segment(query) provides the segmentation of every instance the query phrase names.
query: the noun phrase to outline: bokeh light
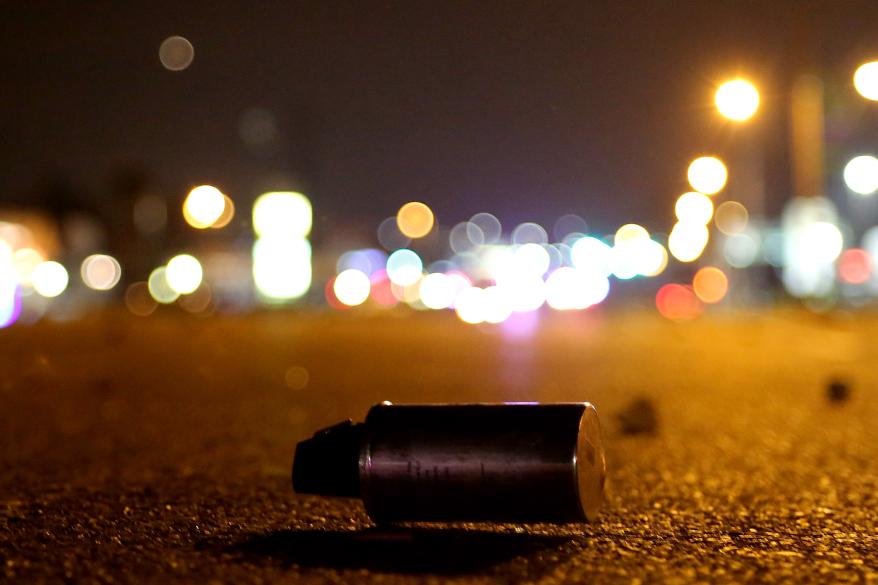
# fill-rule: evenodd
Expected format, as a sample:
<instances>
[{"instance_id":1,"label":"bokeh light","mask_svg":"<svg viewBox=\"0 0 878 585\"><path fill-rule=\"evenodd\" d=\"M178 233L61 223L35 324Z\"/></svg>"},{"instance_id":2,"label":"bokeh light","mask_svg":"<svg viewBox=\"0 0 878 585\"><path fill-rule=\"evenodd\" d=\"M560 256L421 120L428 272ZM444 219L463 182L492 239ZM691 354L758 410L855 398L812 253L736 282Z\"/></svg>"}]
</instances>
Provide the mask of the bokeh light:
<instances>
[{"instance_id":1,"label":"bokeh light","mask_svg":"<svg viewBox=\"0 0 878 585\"><path fill-rule=\"evenodd\" d=\"M126 290L124 299L126 306L130 312L138 316L144 317L153 313L156 309L158 305L151 294L147 283L142 281L131 284Z\"/></svg>"},{"instance_id":2,"label":"bokeh light","mask_svg":"<svg viewBox=\"0 0 878 585\"><path fill-rule=\"evenodd\" d=\"M819 263L830 263L836 260L842 252L844 245L844 239L840 229L832 223L821 221L806 226L799 241L800 247L799 253Z\"/></svg>"},{"instance_id":3,"label":"bokeh light","mask_svg":"<svg viewBox=\"0 0 878 585\"><path fill-rule=\"evenodd\" d=\"M854 74L853 80L855 88L860 95L867 99L874 101L878 101L878 61L873 61L864 64L858 67Z\"/></svg>"},{"instance_id":4,"label":"bokeh light","mask_svg":"<svg viewBox=\"0 0 878 585\"><path fill-rule=\"evenodd\" d=\"M387 217L379 224L376 234L379 244L386 250L391 252L397 249L403 248L411 243L411 238L403 234L399 229L396 217Z\"/></svg>"},{"instance_id":5,"label":"bokeh light","mask_svg":"<svg viewBox=\"0 0 878 585\"><path fill-rule=\"evenodd\" d=\"M470 324L476 324L481 323L485 320L483 296L483 289L476 287L470 287L460 292L455 301L455 311L459 319L464 322Z\"/></svg>"},{"instance_id":6,"label":"bokeh light","mask_svg":"<svg viewBox=\"0 0 878 585\"><path fill-rule=\"evenodd\" d=\"M8 327L16 322L21 312L21 288L14 269L11 262L11 248L2 240L0 240L0 328Z\"/></svg>"},{"instance_id":7,"label":"bokeh light","mask_svg":"<svg viewBox=\"0 0 878 585\"><path fill-rule=\"evenodd\" d=\"M518 247L513 253L512 264L517 271L530 275L543 276L549 269L551 261L550 255L546 248L541 245L533 243L529 243Z\"/></svg>"},{"instance_id":8,"label":"bokeh light","mask_svg":"<svg viewBox=\"0 0 878 585\"><path fill-rule=\"evenodd\" d=\"M512 243L520 245L530 243L542 244L548 242L548 236L546 231L543 227L536 223L530 222L519 224L513 231L511 237Z\"/></svg>"},{"instance_id":9,"label":"bokeh light","mask_svg":"<svg viewBox=\"0 0 878 585\"><path fill-rule=\"evenodd\" d=\"M419 288L419 295L422 303L428 308L436 310L449 308L453 305L457 291L456 282L447 275L443 273L431 273L426 276L420 281Z\"/></svg>"},{"instance_id":10,"label":"bokeh light","mask_svg":"<svg viewBox=\"0 0 878 585\"><path fill-rule=\"evenodd\" d=\"M191 189L183 203L183 217L189 225L197 229L205 229L211 227L224 214L226 197L218 188L208 185L202 185Z\"/></svg>"},{"instance_id":11,"label":"bokeh light","mask_svg":"<svg viewBox=\"0 0 878 585\"><path fill-rule=\"evenodd\" d=\"M644 227L637 224L625 224L616 231L614 238L614 245L617 245L632 241L636 241L650 238L649 237L649 233Z\"/></svg>"},{"instance_id":12,"label":"bokeh light","mask_svg":"<svg viewBox=\"0 0 878 585\"><path fill-rule=\"evenodd\" d=\"M490 213L484 212L475 214L471 217L467 225L477 228L481 233L481 237L484 244L493 244L498 242L502 235L502 226L497 217Z\"/></svg>"},{"instance_id":13,"label":"bokeh light","mask_svg":"<svg viewBox=\"0 0 878 585\"><path fill-rule=\"evenodd\" d=\"M392 283L402 286L409 286L415 284L421 278L423 269L423 262L416 252L408 249L401 249L394 252L388 257L386 267L388 277Z\"/></svg>"},{"instance_id":14,"label":"bokeh light","mask_svg":"<svg viewBox=\"0 0 878 585\"><path fill-rule=\"evenodd\" d=\"M253 228L257 236L263 237L272 236L283 236L290 239L308 237L312 228L313 214L311 203L305 195L297 192L269 192L258 197L254 203L252 215Z\"/></svg>"},{"instance_id":15,"label":"bokeh light","mask_svg":"<svg viewBox=\"0 0 878 585\"><path fill-rule=\"evenodd\" d=\"M720 232L726 235L733 235L743 232L747 227L749 220L749 214L745 206L736 201L725 201L717 207L714 220L717 228Z\"/></svg>"},{"instance_id":16,"label":"bokeh light","mask_svg":"<svg viewBox=\"0 0 878 585\"><path fill-rule=\"evenodd\" d=\"M401 233L406 236L413 239L423 237L430 233L434 224L434 215L432 211L426 204L419 202L409 202L402 206L399 210L396 217L397 225Z\"/></svg>"},{"instance_id":17,"label":"bokeh light","mask_svg":"<svg viewBox=\"0 0 878 585\"><path fill-rule=\"evenodd\" d=\"M485 244L485 236L480 227L469 222L460 222L453 227L449 233L449 245L452 251L458 254L465 254L473 251L479 246Z\"/></svg>"},{"instance_id":18,"label":"bokeh light","mask_svg":"<svg viewBox=\"0 0 878 585\"><path fill-rule=\"evenodd\" d=\"M43 254L32 248L27 247L16 250L11 256L11 263L17 276L18 282L27 286L31 285L33 273L37 266L45 261Z\"/></svg>"},{"instance_id":19,"label":"bokeh light","mask_svg":"<svg viewBox=\"0 0 878 585\"><path fill-rule=\"evenodd\" d=\"M610 285L609 280L605 277L593 272L588 272L568 267L561 267L554 271L546 281L546 303L555 310L581 310L602 302L609 293Z\"/></svg>"},{"instance_id":20,"label":"bokeh light","mask_svg":"<svg viewBox=\"0 0 878 585\"><path fill-rule=\"evenodd\" d=\"M722 270L716 267L710 266L701 268L697 271L693 279L693 290L699 299L703 302L709 304L717 303L725 297L728 291L729 285L728 278Z\"/></svg>"},{"instance_id":21,"label":"bokeh light","mask_svg":"<svg viewBox=\"0 0 878 585\"><path fill-rule=\"evenodd\" d=\"M714 208L712 200L707 196L699 192L688 192L680 196L677 200L675 206L675 212L676 216L680 222L700 224L701 225L707 225L713 216Z\"/></svg>"},{"instance_id":22,"label":"bokeh light","mask_svg":"<svg viewBox=\"0 0 878 585\"><path fill-rule=\"evenodd\" d=\"M735 79L724 83L719 87L715 95L715 103L720 114L729 119L736 121L744 121L752 117L758 109L760 101L759 92L753 84L743 79Z\"/></svg>"},{"instance_id":23,"label":"bokeh light","mask_svg":"<svg viewBox=\"0 0 878 585\"><path fill-rule=\"evenodd\" d=\"M253 228L258 237L253 246L252 254L253 260L252 271L255 285L261 298L274 303L286 302L304 296L310 288L312 277L311 265L312 249L308 238L313 224L313 210L309 199L299 192L268 192L258 197L254 203L252 213Z\"/></svg>"},{"instance_id":24,"label":"bokeh light","mask_svg":"<svg viewBox=\"0 0 878 585\"><path fill-rule=\"evenodd\" d=\"M159 50L159 58L161 63L167 70L174 71L180 71L184 70L190 66L194 59L194 48L191 42L184 37L176 35L166 38L161 44Z\"/></svg>"},{"instance_id":25,"label":"bokeh light","mask_svg":"<svg viewBox=\"0 0 878 585\"><path fill-rule=\"evenodd\" d=\"M121 279L122 273L121 267L118 261L112 256L103 254L95 254L89 256L83 260L80 271L83 282L89 288L98 291L108 291L115 287Z\"/></svg>"},{"instance_id":26,"label":"bokeh light","mask_svg":"<svg viewBox=\"0 0 878 585\"><path fill-rule=\"evenodd\" d=\"M359 270L351 268L343 271L334 279L333 290L337 299L345 305L351 307L360 305L368 299L371 288L371 282L369 276L365 273Z\"/></svg>"},{"instance_id":27,"label":"bokeh light","mask_svg":"<svg viewBox=\"0 0 878 585\"><path fill-rule=\"evenodd\" d=\"M484 322L492 324L499 324L504 322L513 314L508 291L500 286L489 286L482 291L480 301L482 305L482 317Z\"/></svg>"},{"instance_id":28,"label":"bokeh light","mask_svg":"<svg viewBox=\"0 0 878 585\"><path fill-rule=\"evenodd\" d=\"M178 299L178 305L188 312L195 314L202 314L206 312L211 308L213 299L213 294L210 286L206 283L202 283L196 290L189 294Z\"/></svg>"},{"instance_id":29,"label":"bokeh light","mask_svg":"<svg viewBox=\"0 0 878 585\"><path fill-rule=\"evenodd\" d=\"M287 241L281 238L259 238L253 245L253 275L255 284L261 296L270 301L283 301L300 297L306 293L311 285L311 247L309 241L301 238Z\"/></svg>"},{"instance_id":30,"label":"bokeh light","mask_svg":"<svg viewBox=\"0 0 878 585\"><path fill-rule=\"evenodd\" d=\"M709 238L709 233L707 227L703 225L694 223L686 223L678 222L673 228L669 237L668 244L668 248L671 254L678 260L682 262L691 262L700 257L708 242Z\"/></svg>"},{"instance_id":31,"label":"bokeh light","mask_svg":"<svg viewBox=\"0 0 878 585\"><path fill-rule=\"evenodd\" d=\"M553 235L557 241L562 241L570 235L576 235L581 236L586 233L588 227L586 221L580 216L576 214L565 214L556 220L553 226Z\"/></svg>"},{"instance_id":32,"label":"bokeh light","mask_svg":"<svg viewBox=\"0 0 878 585\"><path fill-rule=\"evenodd\" d=\"M169 287L175 292L182 295L191 294L200 286L203 278L203 270L201 264L195 257L188 254L182 254L174 257L168 262L165 272L165 278Z\"/></svg>"},{"instance_id":33,"label":"bokeh light","mask_svg":"<svg viewBox=\"0 0 878 585\"><path fill-rule=\"evenodd\" d=\"M575 268L588 272L592 272L606 277L612 273L611 260L611 247L604 242L594 237L587 236L579 239L575 242L571 248L570 254L572 263Z\"/></svg>"},{"instance_id":34,"label":"bokeh light","mask_svg":"<svg viewBox=\"0 0 878 585\"><path fill-rule=\"evenodd\" d=\"M223 193L224 201L224 205L222 213L220 215L209 227L213 229L220 229L230 224L235 214L235 206L233 200Z\"/></svg>"},{"instance_id":35,"label":"bokeh light","mask_svg":"<svg viewBox=\"0 0 878 585\"><path fill-rule=\"evenodd\" d=\"M690 185L694 190L707 195L712 195L718 193L726 185L728 174L726 167L717 157L707 156L695 159L688 168L687 174Z\"/></svg>"},{"instance_id":36,"label":"bokeh light","mask_svg":"<svg viewBox=\"0 0 878 585\"><path fill-rule=\"evenodd\" d=\"M66 289L69 281L69 276L67 270L60 263L53 261L47 261L41 263L35 267L31 275L31 281L35 291L42 296L48 298L56 297L63 293Z\"/></svg>"},{"instance_id":37,"label":"bokeh light","mask_svg":"<svg viewBox=\"0 0 878 585\"><path fill-rule=\"evenodd\" d=\"M703 309L701 302L692 290L688 287L678 284L666 284L660 288L656 295L656 306L660 314L665 318L676 321L682 321L695 319L702 313Z\"/></svg>"},{"instance_id":38,"label":"bokeh light","mask_svg":"<svg viewBox=\"0 0 878 585\"><path fill-rule=\"evenodd\" d=\"M871 278L873 271L872 259L867 251L862 249L854 248L844 251L838 259L837 268L839 277L844 283L849 284L856 285L865 283Z\"/></svg>"},{"instance_id":39,"label":"bokeh light","mask_svg":"<svg viewBox=\"0 0 878 585\"><path fill-rule=\"evenodd\" d=\"M179 293L174 290L167 281L165 265L152 270L147 283L150 296L157 302L161 304L170 304L177 300Z\"/></svg>"},{"instance_id":40,"label":"bokeh light","mask_svg":"<svg viewBox=\"0 0 878 585\"><path fill-rule=\"evenodd\" d=\"M843 172L843 176L845 183L850 190L857 194L866 196L874 194L878 189L878 158L870 155L861 155L850 160L846 165Z\"/></svg>"},{"instance_id":41,"label":"bokeh light","mask_svg":"<svg viewBox=\"0 0 878 585\"><path fill-rule=\"evenodd\" d=\"M759 252L759 246L755 239L747 233L733 234L725 240L723 247L723 256L725 260L730 266L740 269L746 268L752 265L757 259Z\"/></svg>"}]
</instances>

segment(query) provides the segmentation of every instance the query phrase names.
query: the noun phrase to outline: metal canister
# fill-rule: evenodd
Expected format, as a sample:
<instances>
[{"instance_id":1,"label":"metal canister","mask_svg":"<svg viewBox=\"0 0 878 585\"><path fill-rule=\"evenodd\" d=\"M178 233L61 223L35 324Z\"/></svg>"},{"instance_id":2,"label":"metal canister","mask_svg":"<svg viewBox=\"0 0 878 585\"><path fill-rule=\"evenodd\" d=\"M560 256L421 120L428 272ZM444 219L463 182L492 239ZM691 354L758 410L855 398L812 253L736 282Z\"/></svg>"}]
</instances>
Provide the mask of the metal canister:
<instances>
[{"instance_id":1,"label":"metal canister","mask_svg":"<svg viewBox=\"0 0 878 585\"><path fill-rule=\"evenodd\" d=\"M409 405L380 404L371 408L363 424L343 423L320 432L298 445L293 468L293 482L296 492L361 497L368 513L376 522L431 521L574 522L594 519L601 504L605 476L605 461L597 412L592 405L583 402L554 404L521 403L507 404Z\"/></svg>"}]
</instances>

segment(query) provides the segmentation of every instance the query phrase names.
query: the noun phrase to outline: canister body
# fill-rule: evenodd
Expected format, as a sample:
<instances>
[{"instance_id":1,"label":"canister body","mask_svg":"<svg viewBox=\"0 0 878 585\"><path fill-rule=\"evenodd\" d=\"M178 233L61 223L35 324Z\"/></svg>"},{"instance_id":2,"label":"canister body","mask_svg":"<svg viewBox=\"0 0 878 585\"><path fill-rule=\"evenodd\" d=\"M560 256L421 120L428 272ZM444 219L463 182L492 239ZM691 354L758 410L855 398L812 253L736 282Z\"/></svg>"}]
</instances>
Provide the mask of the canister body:
<instances>
[{"instance_id":1,"label":"canister body","mask_svg":"<svg viewBox=\"0 0 878 585\"><path fill-rule=\"evenodd\" d=\"M596 410L589 403L529 404L402 405L380 404L371 409L362 428L359 468L360 494L370 516L378 522L434 521L576 522L594 518L602 498L605 465Z\"/></svg>"}]
</instances>

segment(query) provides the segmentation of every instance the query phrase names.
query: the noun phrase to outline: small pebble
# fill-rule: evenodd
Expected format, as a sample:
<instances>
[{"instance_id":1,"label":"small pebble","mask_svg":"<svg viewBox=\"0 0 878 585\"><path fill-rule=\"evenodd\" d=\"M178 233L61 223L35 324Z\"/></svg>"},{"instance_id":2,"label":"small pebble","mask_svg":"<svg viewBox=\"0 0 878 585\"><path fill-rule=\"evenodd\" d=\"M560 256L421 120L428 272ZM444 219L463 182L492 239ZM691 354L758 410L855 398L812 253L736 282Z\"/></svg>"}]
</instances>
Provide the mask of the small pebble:
<instances>
[{"instance_id":1,"label":"small pebble","mask_svg":"<svg viewBox=\"0 0 878 585\"><path fill-rule=\"evenodd\" d=\"M657 412L651 400L644 398L638 398L634 400L621 412L617 416L623 434L633 435L640 434L655 434L658 426L658 419Z\"/></svg>"},{"instance_id":2,"label":"small pebble","mask_svg":"<svg viewBox=\"0 0 878 585\"><path fill-rule=\"evenodd\" d=\"M831 402L838 403L846 402L850 397L850 386L848 382L844 380L835 378L829 381L826 388L827 399Z\"/></svg>"}]
</instances>

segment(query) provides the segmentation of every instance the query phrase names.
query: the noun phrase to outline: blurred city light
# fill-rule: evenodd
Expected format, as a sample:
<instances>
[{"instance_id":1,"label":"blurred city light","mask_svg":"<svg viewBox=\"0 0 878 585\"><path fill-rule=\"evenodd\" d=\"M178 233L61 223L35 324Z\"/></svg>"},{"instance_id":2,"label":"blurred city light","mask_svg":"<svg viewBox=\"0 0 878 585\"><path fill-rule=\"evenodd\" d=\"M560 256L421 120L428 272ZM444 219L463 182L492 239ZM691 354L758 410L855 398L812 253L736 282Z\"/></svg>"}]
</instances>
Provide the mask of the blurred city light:
<instances>
[{"instance_id":1,"label":"blurred city light","mask_svg":"<svg viewBox=\"0 0 878 585\"><path fill-rule=\"evenodd\" d=\"M610 288L609 280L605 276L592 272L588 272L568 267L561 267L554 271L546 281L546 303L552 308L558 310L581 310L602 302L608 295Z\"/></svg>"},{"instance_id":2,"label":"blurred city light","mask_svg":"<svg viewBox=\"0 0 878 585\"><path fill-rule=\"evenodd\" d=\"M309 199L299 192L269 192L258 197L253 205L252 218L254 231L258 237L254 243L252 253L252 270L255 285L260 296L270 302L284 302L299 298L306 294L311 285L312 277L311 259L312 253L310 242L307 238L312 228L313 212Z\"/></svg>"},{"instance_id":3,"label":"blurred city light","mask_svg":"<svg viewBox=\"0 0 878 585\"><path fill-rule=\"evenodd\" d=\"M393 283L402 286L409 286L418 282L422 276L423 268L423 264L421 259L416 252L408 249L399 249L391 254L387 259L386 268L389 280Z\"/></svg>"},{"instance_id":4,"label":"blurred city light","mask_svg":"<svg viewBox=\"0 0 878 585\"><path fill-rule=\"evenodd\" d=\"M725 186L728 177L728 173L726 168L722 161L715 157L710 156L706 156L695 159L688 168L687 174L690 185L694 190L707 195L712 195L718 193Z\"/></svg>"},{"instance_id":5,"label":"blurred city light","mask_svg":"<svg viewBox=\"0 0 878 585\"><path fill-rule=\"evenodd\" d=\"M165 272L165 278L170 288L175 292L181 295L187 295L193 293L201 284L203 276L203 270L200 262L193 256L186 254L182 254L174 257L168 262Z\"/></svg>"},{"instance_id":6,"label":"blurred city light","mask_svg":"<svg viewBox=\"0 0 878 585\"><path fill-rule=\"evenodd\" d=\"M222 213L220 215L209 227L213 229L220 229L227 226L233 220L235 213L235 205L231 198L224 194L223 193L224 205Z\"/></svg>"},{"instance_id":7,"label":"blurred city light","mask_svg":"<svg viewBox=\"0 0 878 585\"><path fill-rule=\"evenodd\" d=\"M588 272L592 272L606 277L612 273L611 258L611 247L604 242L594 237L587 236L576 240L570 251L571 261L575 268Z\"/></svg>"},{"instance_id":8,"label":"blurred city light","mask_svg":"<svg viewBox=\"0 0 878 585\"><path fill-rule=\"evenodd\" d=\"M679 284L666 284L660 288L656 295L656 306L660 314L666 318L676 321L682 321L695 319L702 313L703 309L701 302L690 288Z\"/></svg>"},{"instance_id":9,"label":"blurred city light","mask_svg":"<svg viewBox=\"0 0 878 585\"><path fill-rule=\"evenodd\" d=\"M481 300L483 311L482 315L484 322L495 324L499 324L509 319L512 313L508 291L498 286L489 286L482 291Z\"/></svg>"},{"instance_id":10,"label":"blurred city light","mask_svg":"<svg viewBox=\"0 0 878 585\"><path fill-rule=\"evenodd\" d=\"M149 293L154 300L161 304L170 304L177 300L179 293L174 290L167 281L166 270L166 266L161 266L152 271L148 279L147 284Z\"/></svg>"},{"instance_id":11,"label":"blurred city light","mask_svg":"<svg viewBox=\"0 0 878 585\"><path fill-rule=\"evenodd\" d=\"M752 236L746 233L732 234L725 240L723 248L723 256L726 262L734 268L743 269L753 265L757 258L759 253L759 246Z\"/></svg>"},{"instance_id":12,"label":"blurred city light","mask_svg":"<svg viewBox=\"0 0 878 585\"><path fill-rule=\"evenodd\" d=\"M389 217L382 221L379 225L376 233L379 244L386 250L391 252L397 249L403 248L407 246L411 243L411 239L400 231L395 215L394 217Z\"/></svg>"},{"instance_id":13,"label":"blurred city light","mask_svg":"<svg viewBox=\"0 0 878 585\"><path fill-rule=\"evenodd\" d=\"M724 272L720 269L709 265L698 270L693 279L693 290L698 298L703 302L707 304L717 303L725 297L728 291L729 286L728 279Z\"/></svg>"},{"instance_id":14,"label":"blurred city light","mask_svg":"<svg viewBox=\"0 0 878 585\"><path fill-rule=\"evenodd\" d=\"M717 207L714 220L718 230L725 235L733 235L743 232L747 227L749 219L749 214L745 206L738 202L734 201L725 201Z\"/></svg>"},{"instance_id":15,"label":"blurred city light","mask_svg":"<svg viewBox=\"0 0 878 585\"><path fill-rule=\"evenodd\" d=\"M697 259L703 252L709 240L709 233L706 226L698 223L686 223L678 222L674 226L669 237L668 244L668 248L671 254L678 260L682 262L691 262Z\"/></svg>"},{"instance_id":16,"label":"blurred city light","mask_svg":"<svg viewBox=\"0 0 878 585\"><path fill-rule=\"evenodd\" d=\"M546 230L538 224L531 222L527 222L519 225L513 230L511 238L513 244L522 244L533 243L540 244L548 242L548 236Z\"/></svg>"},{"instance_id":17,"label":"blurred city light","mask_svg":"<svg viewBox=\"0 0 878 585\"><path fill-rule=\"evenodd\" d=\"M729 119L736 121L744 121L752 117L758 109L760 101L759 92L752 83L743 79L736 79L724 83L719 87L715 95L715 103L720 114Z\"/></svg>"},{"instance_id":18,"label":"blurred city light","mask_svg":"<svg viewBox=\"0 0 878 585\"><path fill-rule=\"evenodd\" d=\"M472 251L479 246L485 244L485 236L481 229L476 225L469 222L460 222L453 227L449 233L449 245L452 251L458 254L465 254Z\"/></svg>"},{"instance_id":19,"label":"blurred city light","mask_svg":"<svg viewBox=\"0 0 878 585\"><path fill-rule=\"evenodd\" d=\"M873 273L873 264L869 254L866 250L854 248L843 251L838 260L837 266L839 277L843 283L857 285L866 283L871 277Z\"/></svg>"},{"instance_id":20,"label":"blurred city light","mask_svg":"<svg viewBox=\"0 0 878 585\"><path fill-rule=\"evenodd\" d=\"M871 195L878 191L878 158L868 155L862 155L851 159L846 165L843 172L844 181L850 190L860 195Z\"/></svg>"},{"instance_id":21,"label":"blurred city light","mask_svg":"<svg viewBox=\"0 0 878 585\"><path fill-rule=\"evenodd\" d=\"M467 225L477 229L481 234L481 238L484 244L493 244L498 242L502 235L502 226L497 217L490 213L483 212L475 214L471 217ZM479 236L470 236L471 239Z\"/></svg>"},{"instance_id":22,"label":"blurred city light","mask_svg":"<svg viewBox=\"0 0 878 585\"><path fill-rule=\"evenodd\" d=\"M218 189L209 185L202 185L191 189L183 203L183 217L189 225L197 229L206 229L215 224L223 214L226 204L226 196Z\"/></svg>"},{"instance_id":23,"label":"blurred city light","mask_svg":"<svg viewBox=\"0 0 878 585\"><path fill-rule=\"evenodd\" d=\"M161 43L159 50L159 58L162 65L167 69L171 71L180 71L184 70L190 66L194 58L194 48L190 41L183 37L175 35L167 38Z\"/></svg>"},{"instance_id":24,"label":"blurred city light","mask_svg":"<svg viewBox=\"0 0 878 585\"><path fill-rule=\"evenodd\" d=\"M33 248L26 247L19 249L12 253L11 258L11 262L17 275L17 279L20 284L27 286L31 285L33 272L45 259L42 254Z\"/></svg>"},{"instance_id":25,"label":"blurred city light","mask_svg":"<svg viewBox=\"0 0 878 585\"><path fill-rule=\"evenodd\" d=\"M258 238L253 247L253 274L254 282L260 295L267 300L280 302L299 298L307 292L311 284L311 247L309 241L301 238L290 240L282 238Z\"/></svg>"},{"instance_id":26,"label":"blurred city light","mask_svg":"<svg viewBox=\"0 0 878 585\"><path fill-rule=\"evenodd\" d=\"M0 238L0 329L10 326L17 320L21 310L21 289L12 262L12 254L11 247Z\"/></svg>"},{"instance_id":27,"label":"blurred city light","mask_svg":"<svg viewBox=\"0 0 878 585\"><path fill-rule=\"evenodd\" d=\"M867 99L874 101L878 101L878 61L873 61L861 65L855 72L853 80L856 89L860 95Z\"/></svg>"},{"instance_id":28,"label":"blurred city light","mask_svg":"<svg viewBox=\"0 0 878 585\"><path fill-rule=\"evenodd\" d=\"M614 238L614 244L617 245L632 241L636 241L649 238L649 233L645 228L637 224L625 224L616 231Z\"/></svg>"},{"instance_id":29,"label":"blurred city light","mask_svg":"<svg viewBox=\"0 0 878 585\"><path fill-rule=\"evenodd\" d=\"M426 204L419 202L409 202L402 206L399 210L396 217L397 225L401 233L410 238L414 239L423 237L430 233L434 224L434 215L432 211Z\"/></svg>"},{"instance_id":30,"label":"blurred city light","mask_svg":"<svg viewBox=\"0 0 878 585\"><path fill-rule=\"evenodd\" d=\"M35 267L31 275L31 280L34 290L43 297L50 298L56 297L63 293L66 289L69 281L69 276L67 271L60 263L53 261L47 261L41 263Z\"/></svg>"},{"instance_id":31,"label":"blurred city light","mask_svg":"<svg viewBox=\"0 0 878 585\"><path fill-rule=\"evenodd\" d=\"M485 318L485 309L483 299L483 289L476 287L469 287L459 293L455 301L455 311L459 319L464 322L470 324L476 324L484 322Z\"/></svg>"},{"instance_id":32,"label":"blurred city light","mask_svg":"<svg viewBox=\"0 0 878 585\"><path fill-rule=\"evenodd\" d=\"M457 292L455 282L450 277L443 273L431 273L426 276L420 281L419 288L419 294L421 302L428 308L436 310L445 309L452 306Z\"/></svg>"},{"instance_id":33,"label":"blurred city light","mask_svg":"<svg viewBox=\"0 0 878 585\"><path fill-rule=\"evenodd\" d=\"M675 212L676 216L680 222L707 225L710 221L713 215L714 207L712 200L707 196L699 192L688 192L679 197L675 205Z\"/></svg>"},{"instance_id":34,"label":"blurred city light","mask_svg":"<svg viewBox=\"0 0 878 585\"><path fill-rule=\"evenodd\" d=\"M313 219L313 210L309 199L303 194L296 192L269 192L258 197L254 203L252 217L253 227L256 235L262 237L307 238L311 232Z\"/></svg>"},{"instance_id":35,"label":"blurred city light","mask_svg":"<svg viewBox=\"0 0 878 585\"><path fill-rule=\"evenodd\" d=\"M131 284L127 289L125 293L124 300L126 306L130 312L136 315L145 317L153 313L156 309L158 305L152 296L147 283L142 281Z\"/></svg>"},{"instance_id":36,"label":"blurred city light","mask_svg":"<svg viewBox=\"0 0 878 585\"><path fill-rule=\"evenodd\" d=\"M344 271L337 275L333 284L333 290L338 300L345 305L351 307L360 305L368 299L371 288L371 282L368 275L359 270L351 268Z\"/></svg>"},{"instance_id":37,"label":"blurred city light","mask_svg":"<svg viewBox=\"0 0 878 585\"><path fill-rule=\"evenodd\" d=\"M106 291L110 290L116 286L121 278L122 272L120 264L114 257L103 254L95 254L87 257L83 260L80 270L81 277L85 285L89 288L98 291Z\"/></svg>"},{"instance_id":38,"label":"blurred city light","mask_svg":"<svg viewBox=\"0 0 878 585\"><path fill-rule=\"evenodd\" d=\"M512 264L515 268L515 270L529 275L542 276L549 270L551 260L549 252L543 246L533 243L528 243L516 248L513 253Z\"/></svg>"},{"instance_id":39,"label":"blurred city light","mask_svg":"<svg viewBox=\"0 0 878 585\"><path fill-rule=\"evenodd\" d=\"M799 197L794 199L787 205L783 215L783 283L789 293L798 297L824 297L832 292L837 276L835 262L843 250L844 240L842 233L837 224L837 210L830 200L820 197Z\"/></svg>"}]
</instances>

